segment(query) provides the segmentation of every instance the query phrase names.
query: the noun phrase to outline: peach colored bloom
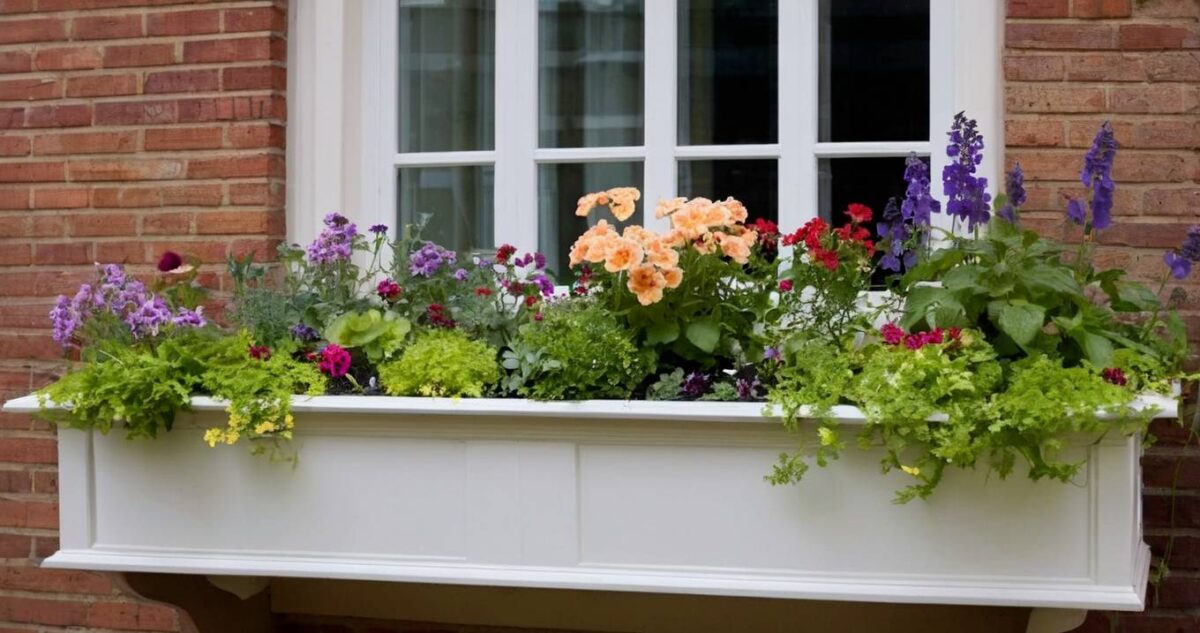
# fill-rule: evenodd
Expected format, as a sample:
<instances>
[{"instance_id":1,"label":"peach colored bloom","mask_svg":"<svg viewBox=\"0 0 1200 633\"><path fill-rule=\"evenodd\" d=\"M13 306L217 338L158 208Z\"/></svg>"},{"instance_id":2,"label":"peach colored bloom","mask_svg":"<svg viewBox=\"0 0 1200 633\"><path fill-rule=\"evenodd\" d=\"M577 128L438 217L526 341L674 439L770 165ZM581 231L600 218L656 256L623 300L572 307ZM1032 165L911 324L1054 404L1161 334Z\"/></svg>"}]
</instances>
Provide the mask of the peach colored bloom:
<instances>
[{"instance_id":1,"label":"peach colored bloom","mask_svg":"<svg viewBox=\"0 0 1200 633\"><path fill-rule=\"evenodd\" d=\"M723 227L733 223L733 213L721 202L710 204L704 211L704 222L710 228Z\"/></svg>"},{"instance_id":2,"label":"peach colored bloom","mask_svg":"<svg viewBox=\"0 0 1200 633\"><path fill-rule=\"evenodd\" d=\"M605 258L605 270L614 273L633 268L640 265L644 258L644 252L640 244L633 240L621 237L612 238L606 249Z\"/></svg>"},{"instance_id":3,"label":"peach colored bloom","mask_svg":"<svg viewBox=\"0 0 1200 633\"><path fill-rule=\"evenodd\" d=\"M744 223L748 216L748 212L743 203L738 200L731 197L727 197L723 204L731 212L733 220L738 223Z\"/></svg>"},{"instance_id":4,"label":"peach colored bloom","mask_svg":"<svg viewBox=\"0 0 1200 633\"><path fill-rule=\"evenodd\" d=\"M694 207L689 206L671 215L671 220L673 228L677 230L688 240L696 239L705 233L708 228L704 218L703 211Z\"/></svg>"},{"instance_id":5,"label":"peach colored bloom","mask_svg":"<svg viewBox=\"0 0 1200 633\"><path fill-rule=\"evenodd\" d=\"M662 242L669 247L676 248L683 246L687 243L688 239L685 233L678 229L672 229L662 236Z\"/></svg>"},{"instance_id":6,"label":"peach colored bloom","mask_svg":"<svg viewBox=\"0 0 1200 633\"><path fill-rule=\"evenodd\" d=\"M621 238L612 233L604 233L593 238L589 245L588 252L583 256L589 263L597 263L605 261L608 255L609 250L613 247L615 242Z\"/></svg>"},{"instance_id":7,"label":"peach colored bloom","mask_svg":"<svg viewBox=\"0 0 1200 633\"><path fill-rule=\"evenodd\" d=\"M646 258L651 263L662 268L668 268L677 265L679 257L679 253L662 240L658 239L645 245Z\"/></svg>"},{"instance_id":8,"label":"peach colored bloom","mask_svg":"<svg viewBox=\"0 0 1200 633\"><path fill-rule=\"evenodd\" d=\"M590 211L598 205L597 199L600 194L594 193L589 193L579 198L577 202L576 216L585 217L589 215Z\"/></svg>"},{"instance_id":9,"label":"peach colored bloom","mask_svg":"<svg viewBox=\"0 0 1200 633\"><path fill-rule=\"evenodd\" d=\"M591 242L595 239L585 236L581 236L576 240L571 249L569 255L569 266L574 267L581 263L585 258L591 246Z\"/></svg>"},{"instance_id":10,"label":"peach colored bloom","mask_svg":"<svg viewBox=\"0 0 1200 633\"><path fill-rule=\"evenodd\" d=\"M715 236L711 233L705 233L705 234L691 242L696 251L702 254L711 254L714 250Z\"/></svg>"},{"instance_id":11,"label":"peach colored bloom","mask_svg":"<svg viewBox=\"0 0 1200 633\"><path fill-rule=\"evenodd\" d=\"M637 295L638 300L641 305L650 305L661 300L663 295L663 290L666 286L666 280L664 274L651 264L644 264L631 270L630 276L627 285L630 291Z\"/></svg>"},{"instance_id":12,"label":"peach colored bloom","mask_svg":"<svg viewBox=\"0 0 1200 633\"><path fill-rule=\"evenodd\" d=\"M672 289L676 288L682 283L683 273L681 269L677 267L670 267L662 270L662 272L667 288Z\"/></svg>"},{"instance_id":13,"label":"peach colored bloom","mask_svg":"<svg viewBox=\"0 0 1200 633\"><path fill-rule=\"evenodd\" d=\"M618 220L625 221L634 214L636 207L636 201L640 199L640 190L631 187L611 188L607 193L611 200L609 204L611 211Z\"/></svg>"},{"instance_id":14,"label":"peach colored bloom","mask_svg":"<svg viewBox=\"0 0 1200 633\"><path fill-rule=\"evenodd\" d=\"M660 200L655 212L655 218L661 218L670 215L682 208L686 202L686 198L680 197L667 200Z\"/></svg>"},{"instance_id":15,"label":"peach colored bloom","mask_svg":"<svg viewBox=\"0 0 1200 633\"><path fill-rule=\"evenodd\" d=\"M623 237L634 240L645 246L649 244L661 240L660 236L655 232L636 224L626 226L622 234Z\"/></svg>"},{"instance_id":16,"label":"peach colored bloom","mask_svg":"<svg viewBox=\"0 0 1200 633\"><path fill-rule=\"evenodd\" d=\"M720 232L714 232L715 239L720 245L723 254L729 257L739 264L747 264L750 252L748 245L741 238Z\"/></svg>"}]
</instances>

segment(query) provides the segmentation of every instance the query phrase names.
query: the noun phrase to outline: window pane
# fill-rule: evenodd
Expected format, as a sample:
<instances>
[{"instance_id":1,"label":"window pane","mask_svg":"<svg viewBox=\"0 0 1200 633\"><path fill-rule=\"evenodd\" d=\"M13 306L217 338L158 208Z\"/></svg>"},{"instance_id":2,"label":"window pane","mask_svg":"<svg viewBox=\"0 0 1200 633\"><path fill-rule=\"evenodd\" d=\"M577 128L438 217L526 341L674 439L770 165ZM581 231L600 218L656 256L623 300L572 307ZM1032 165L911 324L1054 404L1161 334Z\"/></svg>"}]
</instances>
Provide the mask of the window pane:
<instances>
[{"instance_id":1,"label":"window pane","mask_svg":"<svg viewBox=\"0 0 1200 633\"><path fill-rule=\"evenodd\" d=\"M546 164L539 165L539 248L547 257L550 267L559 277L560 281L567 279L568 257L571 246L581 234L602 218L619 227L631 224L642 224L645 200L638 201L636 213L624 222L618 222L605 207L597 207L586 219L575 215L577 200L584 194L616 187L633 187L642 188L643 166L641 162L605 162L584 164L572 163Z\"/></svg>"},{"instance_id":2,"label":"window pane","mask_svg":"<svg viewBox=\"0 0 1200 633\"><path fill-rule=\"evenodd\" d=\"M642 145L643 136L643 0L541 0L539 12L539 145L546 148Z\"/></svg>"},{"instance_id":3,"label":"window pane","mask_svg":"<svg viewBox=\"0 0 1200 633\"><path fill-rule=\"evenodd\" d=\"M777 142L778 120L778 6L776 0L757 0L753 3L734 0L678 0L678 66L680 76L678 98L678 143L684 145L772 143Z\"/></svg>"},{"instance_id":4,"label":"window pane","mask_svg":"<svg viewBox=\"0 0 1200 633\"><path fill-rule=\"evenodd\" d=\"M820 193L820 216L836 225L842 225L846 220L845 211L850 203L865 204L873 210L877 220L890 197L903 198L907 186L903 178L906 157L883 157L879 158L854 158L820 159L819 164Z\"/></svg>"},{"instance_id":5,"label":"window pane","mask_svg":"<svg viewBox=\"0 0 1200 633\"><path fill-rule=\"evenodd\" d=\"M422 238L434 241L448 248L461 252L477 249L491 249L493 245L493 197L494 171L492 166L482 166L400 168L398 175L399 226L423 224Z\"/></svg>"},{"instance_id":6,"label":"window pane","mask_svg":"<svg viewBox=\"0 0 1200 633\"><path fill-rule=\"evenodd\" d=\"M929 49L930 27L929 0L820 0L820 140L824 142L887 141L918 140L928 138L929 102Z\"/></svg>"},{"instance_id":7,"label":"window pane","mask_svg":"<svg viewBox=\"0 0 1200 633\"><path fill-rule=\"evenodd\" d=\"M742 160L688 160L679 162L679 195L691 198L700 196L712 199L722 199L731 196L741 201L747 208L750 221L761 218L777 222L778 216L778 165L775 159L746 159Z\"/></svg>"},{"instance_id":8,"label":"window pane","mask_svg":"<svg viewBox=\"0 0 1200 633\"><path fill-rule=\"evenodd\" d=\"M441 0L437 2L418 0L400 0L399 12L399 152L491 150L494 143L494 49L495 19L494 0Z\"/></svg>"}]
</instances>

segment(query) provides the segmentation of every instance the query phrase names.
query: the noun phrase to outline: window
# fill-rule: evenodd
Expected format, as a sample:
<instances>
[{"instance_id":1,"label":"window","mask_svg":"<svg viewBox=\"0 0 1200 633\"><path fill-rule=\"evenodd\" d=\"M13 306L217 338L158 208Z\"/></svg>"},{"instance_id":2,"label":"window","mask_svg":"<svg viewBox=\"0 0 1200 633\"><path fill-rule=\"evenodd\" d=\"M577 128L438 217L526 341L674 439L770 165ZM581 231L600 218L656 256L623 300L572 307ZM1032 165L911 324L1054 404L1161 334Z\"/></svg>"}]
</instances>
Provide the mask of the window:
<instances>
[{"instance_id":1,"label":"window","mask_svg":"<svg viewBox=\"0 0 1200 633\"><path fill-rule=\"evenodd\" d=\"M541 248L562 271L566 249L590 221L573 216L576 198L583 193L613 186L637 185L643 192L639 213L629 220L662 229L662 221L641 214L660 199L677 196L738 197L755 216L777 220L787 229L818 215L830 218L850 202L863 202L880 211L889 196L903 193L903 159L911 152L930 157L936 172L944 159L930 147L940 147L953 112L964 109L980 120L992 148L1001 147L999 49L1002 8L1000 0L437 0L365 0L355 8L299 7L291 39L295 136L289 150L300 167L289 180L289 210L301 215L292 236L299 241L327 208L313 208L321 199L334 200L361 224L380 222L395 226L426 220L425 236L462 250L512 243L523 249ZM342 41L342 57L329 59L304 47L326 45L329 39ZM321 141L332 116L343 120L340 142ZM336 165L338 194L320 195L327 172ZM995 179L1000 161L994 152L983 170ZM340 97L327 87L331 80L344 89Z\"/></svg>"}]
</instances>

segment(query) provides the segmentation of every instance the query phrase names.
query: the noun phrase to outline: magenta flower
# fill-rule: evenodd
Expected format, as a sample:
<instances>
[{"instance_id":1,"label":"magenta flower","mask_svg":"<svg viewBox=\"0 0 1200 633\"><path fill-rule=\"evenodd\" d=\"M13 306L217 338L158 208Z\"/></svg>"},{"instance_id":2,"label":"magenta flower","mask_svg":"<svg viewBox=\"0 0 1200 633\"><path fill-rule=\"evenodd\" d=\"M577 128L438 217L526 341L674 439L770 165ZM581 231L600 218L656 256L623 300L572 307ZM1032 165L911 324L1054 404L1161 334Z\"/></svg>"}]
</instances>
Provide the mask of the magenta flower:
<instances>
[{"instance_id":1,"label":"magenta flower","mask_svg":"<svg viewBox=\"0 0 1200 633\"><path fill-rule=\"evenodd\" d=\"M351 356L345 349L335 344L331 343L321 350L318 364L319 370L334 378L338 378L346 375L350 369L351 363Z\"/></svg>"},{"instance_id":2,"label":"magenta flower","mask_svg":"<svg viewBox=\"0 0 1200 633\"><path fill-rule=\"evenodd\" d=\"M901 328L893 323L888 323L881 327L880 332L885 342L889 345L898 345L904 341L905 333Z\"/></svg>"},{"instance_id":3,"label":"magenta flower","mask_svg":"<svg viewBox=\"0 0 1200 633\"><path fill-rule=\"evenodd\" d=\"M183 259L178 253L171 251L165 251L160 258L157 264L158 270L162 272L169 272L183 266Z\"/></svg>"},{"instance_id":4,"label":"magenta flower","mask_svg":"<svg viewBox=\"0 0 1200 633\"><path fill-rule=\"evenodd\" d=\"M398 299L402 293L402 288L394 281L390 279L386 279L379 282L377 286L377 294L383 299L390 302Z\"/></svg>"}]
</instances>

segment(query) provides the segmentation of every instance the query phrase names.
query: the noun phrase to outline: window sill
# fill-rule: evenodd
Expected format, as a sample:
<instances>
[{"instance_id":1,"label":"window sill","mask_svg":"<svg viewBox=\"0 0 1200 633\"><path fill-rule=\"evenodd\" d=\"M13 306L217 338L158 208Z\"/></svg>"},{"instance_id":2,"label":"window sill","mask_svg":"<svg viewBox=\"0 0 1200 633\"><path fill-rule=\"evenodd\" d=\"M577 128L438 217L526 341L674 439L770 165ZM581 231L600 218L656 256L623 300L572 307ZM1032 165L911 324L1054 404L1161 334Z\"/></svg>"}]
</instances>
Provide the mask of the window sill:
<instances>
[{"instance_id":1,"label":"window sill","mask_svg":"<svg viewBox=\"0 0 1200 633\"><path fill-rule=\"evenodd\" d=\"M1149 563L1140 525L1140 438L1110 437L1074 448L1089 461L1075 485L986 478L982 473L952 472L931 499L898 506L890 502L893 491L907 483L903 474L879 475L878 453L850 449L831 468L813 469L799 487L772 487L761 479L780 452L795 448L797 440L753 403L584 401L547 403L518 400L325 396L295 399L297 468L249 455L245 447L208 448L201 439L204 428L223 424L223 404L209 398L194 398L194 412L181 416L174 430L151 442L65 429L59 433L61 547L46 567L232 575L283 576L883 602L997 605L1071 609L1142 610ZM1149 396L1139 402L1173 416L1173 401ZM28 396L5 404L7 411L35 411L37 401ZM857 408L841 407L834 414L849 425L862 422Z\"/></svg>"}]
</instances>

